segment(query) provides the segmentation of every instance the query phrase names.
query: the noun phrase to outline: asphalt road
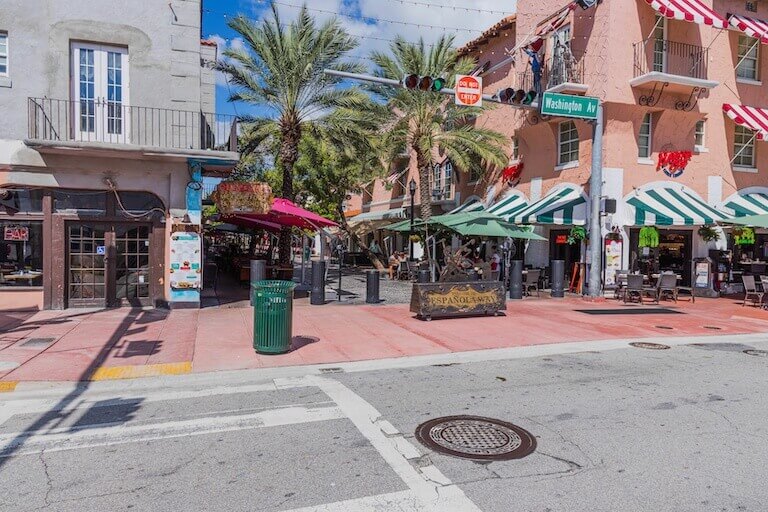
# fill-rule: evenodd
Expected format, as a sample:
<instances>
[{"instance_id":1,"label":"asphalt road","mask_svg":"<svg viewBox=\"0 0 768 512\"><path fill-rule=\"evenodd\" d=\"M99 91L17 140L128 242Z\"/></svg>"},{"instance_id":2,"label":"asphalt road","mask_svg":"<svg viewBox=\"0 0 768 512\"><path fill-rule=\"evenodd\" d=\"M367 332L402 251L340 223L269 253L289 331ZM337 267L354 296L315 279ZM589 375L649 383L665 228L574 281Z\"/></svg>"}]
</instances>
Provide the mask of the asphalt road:
<instances>
[{"instance_id":1,"label":"asphalt road","mask_svg":"<svg viewBox=\"0 0 768 512\"><path fill-rule=\"evenodd\" d=\"M227 373L92 384L75 388L21 389L0 397L0 510L269 511L528 512L768 511L768 397L768 358L744 354L745 349L768 349L768 335L732 338L672 339L672 349L656 351L628 347L625 341L544 346L343 365L323 372L302 368ZM523 459L481 463L434 453L414 438L415 427L430 418L466 413L501 419L523 427L537 438L537 450Z\"/></svg>"}]
</instances>

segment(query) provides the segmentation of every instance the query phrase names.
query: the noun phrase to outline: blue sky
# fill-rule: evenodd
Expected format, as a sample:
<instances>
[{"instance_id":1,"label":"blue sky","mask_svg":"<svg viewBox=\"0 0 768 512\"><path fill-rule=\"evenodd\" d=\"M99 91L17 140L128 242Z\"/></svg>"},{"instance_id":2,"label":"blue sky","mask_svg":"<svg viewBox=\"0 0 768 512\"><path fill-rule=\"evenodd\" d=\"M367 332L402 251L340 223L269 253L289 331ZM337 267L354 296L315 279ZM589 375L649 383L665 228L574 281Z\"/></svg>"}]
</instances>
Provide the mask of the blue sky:
<instances>
[{"instance_id":1,"label":"blue sky","mask_svg":"<svg viewBox=\"0 0 768 512\"><path fill-rule=\"evenodd\" d=\"M339 19L349 32L359 38L360 46L352 52L351 58L365 64L371 64L366 58L372 50L387 50L388 40L399 34L409 40L416 40L421 36L429 43L445 32L455 33L457 43L461 44L478 36L480 32L515 10L517 0L307 0L278 0L281 17L287 21L294 19L300 5L305 2L311 13L319 19L324 20L336 13L342 13ZM227 25L227 16L242 14L258 19L268 14L270 4L265 0L203 0L203 35L218 42L221 52L225 46L239 45L243 42ZM241 104L235 105L227 101L229 94L225 78L220 75L217 80L217 112L226 114L261 113L260 109ZM460 30L446 30L437 27L449 27Z\"/></svg>"}]
</instances>

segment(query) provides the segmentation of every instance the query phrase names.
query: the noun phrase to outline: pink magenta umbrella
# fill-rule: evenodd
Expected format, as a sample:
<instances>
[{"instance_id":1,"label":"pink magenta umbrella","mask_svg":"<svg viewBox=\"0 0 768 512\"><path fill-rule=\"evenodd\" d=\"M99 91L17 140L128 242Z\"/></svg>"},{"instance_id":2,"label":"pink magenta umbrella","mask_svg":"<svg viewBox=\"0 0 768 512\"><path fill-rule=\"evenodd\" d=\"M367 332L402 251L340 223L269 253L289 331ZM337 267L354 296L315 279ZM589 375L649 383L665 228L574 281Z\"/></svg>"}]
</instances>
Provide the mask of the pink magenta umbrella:
<instances>
[{"instance_id":1,"label":"pink magenta umbrella","mask_svg":"<svg viewBox=\"0 0 768 512\"><path fill-rule=\"evenodd\" d=\"M325 227L332 227L337 226L337 223L323 217L300 207L288 200L283 198L275 198L269 213L264 215L244 214L237 215L240 217L273 223L283 226L296 227L303 229L314 230Z\"/></svg>"},{"instance_id":2,"label":"pink magenta umbrella","mask_svg":"<svg viewBox=\"0 0 768 512\"><path fill-rule=\"evenodd\" d=\"M238 227L254 229L262 229L274 232L279 232L281 228L281 225L276 223L254 218L250 218L239 215L233 215L229 216L226 216L221 219Z\"/></svg>"}]
</instances>

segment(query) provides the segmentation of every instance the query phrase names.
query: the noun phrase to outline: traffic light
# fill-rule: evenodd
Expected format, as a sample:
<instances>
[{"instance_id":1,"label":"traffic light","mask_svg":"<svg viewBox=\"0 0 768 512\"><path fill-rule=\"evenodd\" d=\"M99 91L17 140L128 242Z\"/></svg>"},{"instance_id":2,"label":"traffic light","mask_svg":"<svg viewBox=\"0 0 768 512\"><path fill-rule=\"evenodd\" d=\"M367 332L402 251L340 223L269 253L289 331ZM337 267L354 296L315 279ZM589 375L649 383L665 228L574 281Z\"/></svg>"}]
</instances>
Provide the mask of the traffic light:
<instances>
[{"instance_id":1,"label":"traffic light","mask_svg":"<svg viewBox=\"0 0 768 512\"><path fill-rule=\"evenodd\" d=\"M496 95L497 99L501 102L516 105L530 105L535 100L537 95L535 90L526 91L522 89L505 88L499 90Z\"/></svg>"},{"instance_id":2,"label":"traffic light","mask_svg":"<svg viewBox=\"0 0 768 512\"><path fill-rule=\"evenodd\" d=\"M444 78L440 77L435 78L428 76L420 76L416 74L405 75L402 81L403 87L410 90L416 90L438 92L444 88L446 82Z\"/></svg>"}]
</instances>

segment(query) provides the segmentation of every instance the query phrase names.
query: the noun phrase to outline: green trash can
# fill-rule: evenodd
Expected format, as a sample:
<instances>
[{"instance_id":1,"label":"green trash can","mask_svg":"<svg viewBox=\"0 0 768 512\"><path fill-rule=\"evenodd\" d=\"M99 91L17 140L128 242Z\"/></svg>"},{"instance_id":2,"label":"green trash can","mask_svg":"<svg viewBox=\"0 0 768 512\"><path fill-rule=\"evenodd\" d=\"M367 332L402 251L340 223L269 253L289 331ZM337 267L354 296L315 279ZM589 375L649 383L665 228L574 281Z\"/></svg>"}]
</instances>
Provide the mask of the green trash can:
<instances>
[{"instance_id":1,"label":"green trash can","mask_svg":"<svg viewBox=\"0 0 768 512\"><path fill-rule=\"evenodd\" d=\"M263 354L281 354L289 351L292 337L292 317L293 293L296 283L291 281L273 280L256 281L252 286L252 295L254 307L254 314L253 345L256 352Z\"/></svg>"}]
</instances>

